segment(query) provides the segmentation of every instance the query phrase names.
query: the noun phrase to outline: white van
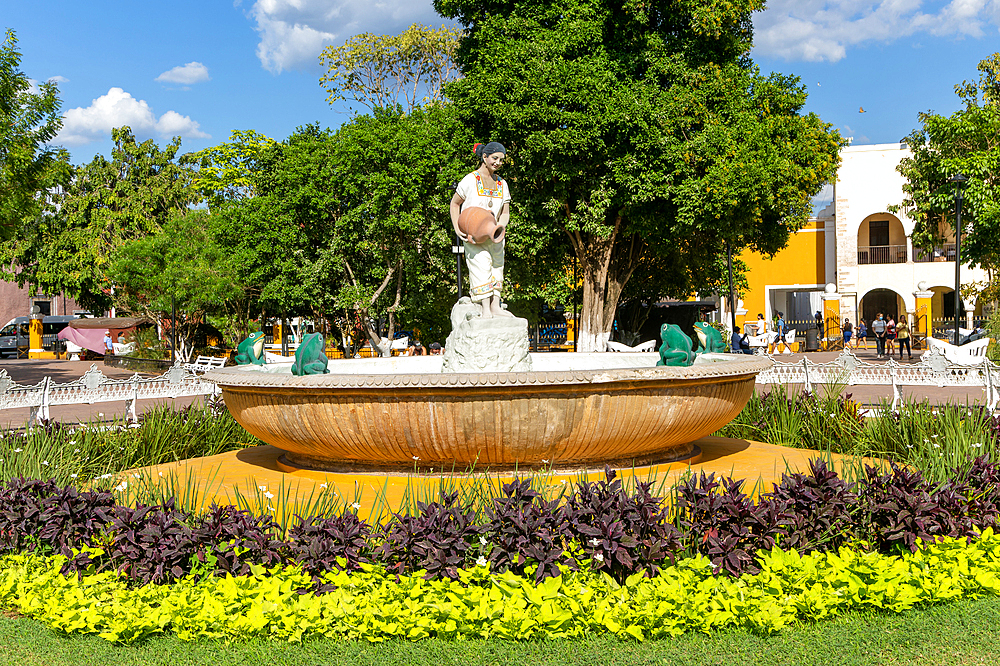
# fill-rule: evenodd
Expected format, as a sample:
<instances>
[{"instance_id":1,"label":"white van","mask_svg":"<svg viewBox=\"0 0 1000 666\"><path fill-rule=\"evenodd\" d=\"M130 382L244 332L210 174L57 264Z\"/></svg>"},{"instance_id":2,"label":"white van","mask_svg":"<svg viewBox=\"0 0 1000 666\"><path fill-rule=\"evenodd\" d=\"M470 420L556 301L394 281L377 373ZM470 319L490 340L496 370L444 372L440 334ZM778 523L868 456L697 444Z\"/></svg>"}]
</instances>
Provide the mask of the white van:
<instances>
[{"instance_id":1,"label":"white van","mask_svg":"<svg viewBox=\"0 0 1000 666\"><path fill-rule=\"evenodd\" d=\"M19 349L24 350L25 354L30 345L29 332L29 324L30 318L26 316L11 319L0 331L0 357L10 355L17 356ZM43 317L42 343L44 349L49 350L53 349L57 343L57 335L71 321L79 317L71 315L53 315Z\"/></svg>"}]
</instances>

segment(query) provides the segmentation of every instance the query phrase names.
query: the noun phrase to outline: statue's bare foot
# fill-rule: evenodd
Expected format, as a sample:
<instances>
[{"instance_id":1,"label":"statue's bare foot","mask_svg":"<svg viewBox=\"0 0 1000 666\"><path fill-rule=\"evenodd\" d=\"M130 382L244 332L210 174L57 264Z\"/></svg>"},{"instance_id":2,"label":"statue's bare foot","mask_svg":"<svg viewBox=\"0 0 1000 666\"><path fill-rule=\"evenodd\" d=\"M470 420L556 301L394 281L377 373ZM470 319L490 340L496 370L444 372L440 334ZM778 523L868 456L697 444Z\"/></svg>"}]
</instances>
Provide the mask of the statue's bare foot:
<instances>
[{"instance_id":1,"label":"statue's bare foot","mask_svg":"<svg viewBox=\"0 0 1000 666\"><path fill-rule=\"evenodd\" d=\"M515 316L507 310L503 308L500 303L499 298L491 299L491 311L494 316L511 318Z\"/></svg>"},{"instance_id":2,"label":"statue's bare foot","mask_svg":"<svg viewBox=\"0 0 1000 666\"><path fill-rule=\"evenodd\" d=\"M493 313L491 310L489 298L482 301L482 308L481 317L484 319L489 319L494 317Z\"/></svg>"}]
</instances>

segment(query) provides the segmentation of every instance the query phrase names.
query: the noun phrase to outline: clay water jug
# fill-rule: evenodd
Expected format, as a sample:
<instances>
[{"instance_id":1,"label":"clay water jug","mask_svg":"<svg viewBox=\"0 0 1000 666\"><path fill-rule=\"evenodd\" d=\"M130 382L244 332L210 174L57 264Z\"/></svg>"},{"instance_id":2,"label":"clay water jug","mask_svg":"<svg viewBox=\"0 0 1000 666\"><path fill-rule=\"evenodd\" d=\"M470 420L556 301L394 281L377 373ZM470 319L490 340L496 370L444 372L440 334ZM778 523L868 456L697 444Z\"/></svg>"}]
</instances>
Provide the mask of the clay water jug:
<instances>
[{"instance_id":1,"label":"clay water jug","mask_svg":"<svg viewBox=\"0 0 1000 666\"><path fill-rule=\"evenodd\" d=\"M500 225L492 212L484 208L476 206L468 206L461 212L458 222L459 229L470 238L474 244L480 244L491 238L495 243L502 241L505 234L505 225Z\"/></svg>"}]
</instances>

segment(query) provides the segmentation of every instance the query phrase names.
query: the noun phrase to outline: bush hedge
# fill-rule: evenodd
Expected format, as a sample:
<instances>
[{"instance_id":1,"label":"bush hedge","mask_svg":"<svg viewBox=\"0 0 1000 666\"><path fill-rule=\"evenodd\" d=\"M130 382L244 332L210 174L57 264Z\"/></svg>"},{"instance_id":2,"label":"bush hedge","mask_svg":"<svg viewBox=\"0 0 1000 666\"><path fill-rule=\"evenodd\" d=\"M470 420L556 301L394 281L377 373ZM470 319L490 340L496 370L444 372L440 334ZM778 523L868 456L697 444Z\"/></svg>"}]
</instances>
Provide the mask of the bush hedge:
<instances>
[{"instance_id":1,"label":"bush hedge","mask_svg":"<svg viewBox=\"0 0 1000 666\"><path fill-rule=\"evenodd\" d=\"M494 571L532 576L537 583L566 572L588 569L607 574L620 583L638 573L649 576L685 557L702 555L724 575L736 576L760 571L754 554L778 546L806 553L838 550L844 543L885 554L916 550L918 543L945 537L970 537L995 524L1000 513L1000 465L981 457L965 465L943 484L931 484L918 471L892 465L887 472L870 466L856 484L842 480L820 460L811 461L808 472L783 475L781 482L755 500L743 491L743 482L710 474L691 475L676 486L672 500L651 496L649 483L627 491L611 469L603 481L574 484L563 500L546 500L524 479L514 479L481 511L461 506L458 493L442 494L438 501L418 503L414 515L395 514L384 524L370 525L348 507L340 515L299 517L285 534L271 517L254 515L230 506L212 506L207 514L197 515L178 510L172 503L130 507L117 504L108 490L81 491L49 481L18 478L0 486L0 554L29 552L64 555L63 574L84 571L121 573L132 585L172 582L207 566L216 574L245 575L254 566L297 565L314 578L315 589L325 589L321 576L332 571L354 571L374 563L399 576L419 572L428 579L457 580L463 567L489 563Z\"/></svg>"},{"instance_id":2,"label":"bush hedge","mask_svg":"<svg viewBox=\"0 0 1000 666\"><path fill-rule=\"evenodd\" d=\"M1000 594L1000 538L989 529L974 541L946 537L894 556L849 548L805 554L775 548L755 554L759 572L738 577L716 575L717 568L704 555L683 559L648 578L640 571L620 583L602 571L566 569L536 585L533 575L492 572L488 564L458 569L456 578L428 580L422 571L397 576L382 566L362 564L359 571L347 572L345 563L320 577L328 591L322 594L299 594L313 579L299 567L250 567L249 575L217 577L198 571L169 584L132 587L120 572L84 570L78 575L64 575L66 557L29 554L0 556L0 606L13 607L61 632L95 634L112 641L130 643L167 630L186 640L203 638L300 640L321 636L378 642L393 638L496 638L519 639L577 637L592 633L610 633L626 639L654 639L731 627L771 634L794 622L820 620L863 608L900 612L919 605L984 594Z\"/></svg>"}]
</instances>

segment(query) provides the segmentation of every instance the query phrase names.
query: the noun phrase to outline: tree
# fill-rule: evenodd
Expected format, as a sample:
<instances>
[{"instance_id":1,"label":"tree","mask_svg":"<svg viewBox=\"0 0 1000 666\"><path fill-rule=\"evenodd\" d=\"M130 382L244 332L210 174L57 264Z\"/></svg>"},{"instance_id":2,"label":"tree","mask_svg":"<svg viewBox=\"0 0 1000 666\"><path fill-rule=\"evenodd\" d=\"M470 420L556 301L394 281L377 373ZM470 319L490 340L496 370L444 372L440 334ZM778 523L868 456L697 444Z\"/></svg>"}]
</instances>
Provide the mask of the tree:
<instances>
[{"instance_id":1,"label":"tree","mask_svg":"<svg viewBox=\"0 0 1000 666\"><path fill-rule=\"evenodd\" d=\"M954 86L965 107L947 117L931 112L918 114L922 127L913 131L906 140L913 155L902 160L896 169L907 179L904 187L905 197L901 205L890 207L895 211L903 210L916 223L912 237L915 246L926 249L940 246L948 232L954 229L954 185L947 180L958 172L969 178L965 190L962 216L964 230L961 247L963 261L986 269L990 276L989 285L979 285L988 289L987 298L996 300L1000 295L995 273L1000 266L1000 52L995 54L979 63L980 81Z\"/></svg>"},{"instance_id":2,"label":"tree","mask_svg":"<svg viewBox=\"0 0 1000 666\"><path fill-rule=\"evenodd\" d=\"M442 85L454 75L455 66L453 58L460 32L446 26L436 29L415 23L398 35L376 35L368 32L353 36L340 47L327 46L319 57L321 65L328 70L319 80L328 93L327 100L331 105L340 100L352 100L366 106L372 113L377 109L395 109L399 104L408 113L423 101L440 101L442 97Z\"/></svg>"},{"instance_id":3,"label":"tree","mask_svg":"<svg viewBox=\"0 0 1000 666\"><path fill-rule=\"evenodd\" d=\"M720 282L719 261L728 240L735 254L745 248L774 254L809 217L811 197L835 175L842 138L814 114L800 114L807 94L796 78L773 74L763 77L747 56L752 44L751 13L763 6L756 0L731 3L618 0L559 0L547 3L513 0L487 4L481 0L435 0L436 10L467 28L456 56L463 77L446 85L445 93L481 141L497 140L507 144L509 164L505 169L521 219L520 233L532 236L538 244L567 244L579 262L583 288L578 350L603 351L610 334L619 297L638 267L657 259L671 261L669 293L680 297Z\"/></svg>"},{"instance_id":4,"label":"tree","mask_svg":"<svg viewBox=\"0 0 1000 666\"><path fill-rule=\"evenodd\" d=\"M229 201L236 201L256 196L258 180L260 176L260 163L269 148L275 145L275 140L253 130L232 130L229 142L182 156L181 163L196 165L198 169L191 184L207 201L214 210Z\"/></svg>"},{"instance_id":5,"label":"tree","mask_svg":"<svg viewBox=\"0 0 1000 666\"><path fill-rule=\"evenodd\" d=\"M378 110L374 116L359 116L332 133L310 126L298 132L281 145L280 167L275 170L268 192L282 202L291 225L302 229L313 253L305 283L312 285L315 301L344 312L343 321L359 321L369 341L388 356L388 347L380 342L383 336L391 339L403 319L416 323L437 311L437 319L446 318L453 295L451 234L447 205L455 184L469 167L459 156L471 155L472 141L446 105L414 108L408 115Z\"/></svg>"},{"instance_id":6,"label":"tree","mask_svg":"<svg viewBox=\"0 0 1000 666\"><path fill-rule=\"evenodd\" d=\"M160 324L170 312L174 300L180 316L176 322L179 358L189 360L192 349L190 341L198 327L212 314L231 314L232 303L238 302L239 290L228 270L232 267L222 248L216 243L212 217L207 211L179 211L174 211L158 233L136 239L116 249L109 270L116 280L116 300L132 312L154 319Z\"/></svg>"},{"instance_id":7,"label":"tree","mask_svg":"<svg viewBox=\"0 0 1000 666\"><path fill-rule=\"evenodd\" d=\"M59 113L60 102L56 84L52 81L40 84L36 90L26 75L20 71L20 54L15 33L8 29L4 43L0 47L0 237L9 238L27 221L37 218L42 212L47 191L67 181L71 172L67 151L46 145L55 138L62 126L62 119Z\"/></svg>"},{"instance_id":8,"label":"tree","mask_svg":"<svg viewBox=\"0 0 1000 666\"><path fill-rule=\"evenodd\" d=\"M111 159L98 155L88 164L78 168L63 192L54 198L47 214L38 217L4 247L5 265L13 267L18 285L33 284L50 293L65 292L93 312L104 311L115 303L115 276L110 270L113 255L122 245L158 232L174 212L184 210L199 199L191 184L191 169L178 164L175 158L181 144L178 136L162 150L151 139L138 144L129 127L113 129L114 146Z\"/></svg>"}]
</instances>

